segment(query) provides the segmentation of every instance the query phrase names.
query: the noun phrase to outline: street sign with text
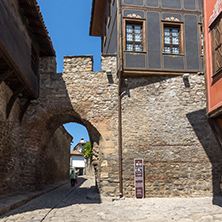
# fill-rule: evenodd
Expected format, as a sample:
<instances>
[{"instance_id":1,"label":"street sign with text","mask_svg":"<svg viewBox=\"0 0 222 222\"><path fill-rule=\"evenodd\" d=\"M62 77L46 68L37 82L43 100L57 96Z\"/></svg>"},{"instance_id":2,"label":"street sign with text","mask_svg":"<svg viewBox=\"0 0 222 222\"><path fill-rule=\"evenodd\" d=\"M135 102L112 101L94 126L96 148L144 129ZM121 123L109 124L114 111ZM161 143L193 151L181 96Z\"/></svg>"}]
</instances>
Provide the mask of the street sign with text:
<instances>
[{"instance_id":1,"label":"street sign with text","mask_svg":"<svg viewBox=\"0 0 222 222\"><path fill-rule=\"evenodd\" d=\"M135 187L135 197L138 198L144 198L144 180L143 163L143 159L134 159L134 171Z\"/></svg>"}]
</instances>

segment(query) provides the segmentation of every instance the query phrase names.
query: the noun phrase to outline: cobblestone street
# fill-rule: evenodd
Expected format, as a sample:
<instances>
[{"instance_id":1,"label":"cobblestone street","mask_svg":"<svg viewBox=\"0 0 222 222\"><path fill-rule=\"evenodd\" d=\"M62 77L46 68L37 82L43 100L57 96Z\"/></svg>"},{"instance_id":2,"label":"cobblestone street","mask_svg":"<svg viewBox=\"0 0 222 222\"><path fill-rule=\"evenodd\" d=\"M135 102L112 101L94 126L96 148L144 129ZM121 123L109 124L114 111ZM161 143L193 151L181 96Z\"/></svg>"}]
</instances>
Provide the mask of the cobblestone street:
<instances>
[{"instance_id":1,"label":"cobblestone street","mask_svg":"<svg viewBox=\"0 0 222 222\"><path fill-rule=\"evenodd\" d=\"M71 188L69 183L51 192L41 196L29 202L24 205L5 214L0 217L0 221L17 221L63 221L67 222L88 221L150 221L154 222L157 221L161 222L166 221L189 222L196 221L201 222L222 221L222 199L215 199L212 205L212 198L162 198L132 199L113 200L109 198L103 198L101 199L95 190L93 178L82 178L83 184L75 189Z\"/></svg>"}]
</instances>

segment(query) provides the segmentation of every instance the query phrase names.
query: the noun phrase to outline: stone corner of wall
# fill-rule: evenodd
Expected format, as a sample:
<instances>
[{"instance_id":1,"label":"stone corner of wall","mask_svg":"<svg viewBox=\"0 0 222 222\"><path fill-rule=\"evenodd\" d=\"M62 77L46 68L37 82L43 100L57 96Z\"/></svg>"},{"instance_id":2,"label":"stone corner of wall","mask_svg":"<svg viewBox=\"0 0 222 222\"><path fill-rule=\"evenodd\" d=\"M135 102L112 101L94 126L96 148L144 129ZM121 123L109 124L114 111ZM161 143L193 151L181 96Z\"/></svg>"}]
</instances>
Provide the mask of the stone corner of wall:
<instances>
[{"instance_id":1,"label":"stone corner of wall","mask_svg":"<svg viewBox=\"0 0 222 222\"><path fill-rule=\"evenodd\" d=\"M77 55L73 56L64 56L64 60L63 58L64 65L63 72L70 72L89 71L93 71L93 55Z\"/></svg>"},{"instance_id":2,"label":"stone corner of wall","mask_svg":"<svg viewBox=\"0 0 222 222\"><path fill-rule=\"evenodd\" d=\"M41 57L39 61L39 67L40 73L56 73L57 66L56 57L52 56L48 56L50 57Z\"/></svg>"},{"instance_id":3,"label":"stone corner of wall","mask_svg":"<svg viewBox=\"0 0 222 222\"><path fill-rule=\"evenodd\" d=\"M101 57L101 71L104 71L116 69L117 63L117 55L115 54L102 54Z\"/></svg>"},{"instance_id":4,"label":"stone corner of wall","mask_svg":"<svg viewBox=\"0 0 222 222\"><path fill-rule=\"evenodd\" d=\"M63 72L66 73L86 72L90 72L89 71L93 72L93 56L91 55L82 55L78 56L65 56L64 59L64 65ZM112 70L112 71L116 70L116 59L117 55L115 54L109 54L107 55L101 55L101 71Z\"/></svg>"}]
</instances>

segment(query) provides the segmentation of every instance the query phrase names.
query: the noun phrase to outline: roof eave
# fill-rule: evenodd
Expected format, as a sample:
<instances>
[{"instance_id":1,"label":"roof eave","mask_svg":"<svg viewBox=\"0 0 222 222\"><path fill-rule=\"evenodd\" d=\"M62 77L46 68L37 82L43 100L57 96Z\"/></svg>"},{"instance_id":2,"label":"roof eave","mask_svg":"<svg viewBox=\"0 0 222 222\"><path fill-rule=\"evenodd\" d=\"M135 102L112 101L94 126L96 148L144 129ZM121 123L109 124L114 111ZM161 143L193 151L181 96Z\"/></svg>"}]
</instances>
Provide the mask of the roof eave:
<instances>
[{"instance_id":1,"label":"roof eave","mask_svg":"<svg viewBox=\"0 0 222 222\"><path fill-rule=\"evenodd\" d=\"M24 0L20 0L20 5L24 10L24 16L26 16L30 23L31 19L36 19L41 23L41 27L37 32L36 27L32 27L32 24L30 24L30 26L32 30L34 35L39 31L40 32L41 32L42 37L37 37L37 39L36 39L40 47L40 56L56 56L56 54L50 37L48 33L48 31L45 25L40 9L36 0L30 1ZM47 47L45 44L44 46L40 43L43 41L47 42ZM31 11L30 8L34 9L35 12L31 13L29 12ZM32 16L32 17L30 16L31 14ZM45 40L42 40L43 39Z\"/></svg>"},{"instance_id":2,"label":"roof eave","mask_svg":"<svg viewBox=\"0 0 222 222\"><path fill-rule=\"evenodd\" d=\"M102 31L103 19L104 17L106 4L107 0L100 1L98 0L93 0L92 3L91 18L90 22L90 26L89 35L92 36L102 36Z\"/></svg>"}]
</instances>

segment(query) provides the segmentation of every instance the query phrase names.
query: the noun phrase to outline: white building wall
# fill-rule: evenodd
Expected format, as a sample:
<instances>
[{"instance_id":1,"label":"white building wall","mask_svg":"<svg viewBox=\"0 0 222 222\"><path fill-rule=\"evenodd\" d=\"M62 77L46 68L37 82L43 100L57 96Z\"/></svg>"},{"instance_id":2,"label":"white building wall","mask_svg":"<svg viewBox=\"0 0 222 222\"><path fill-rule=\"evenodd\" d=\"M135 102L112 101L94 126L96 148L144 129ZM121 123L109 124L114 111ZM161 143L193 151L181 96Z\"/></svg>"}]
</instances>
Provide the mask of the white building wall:
<instances>
[{"instance_id":1,"label":"white building wall","mask_svg":"<svg viewBox=\"0 0 222 222\"><path fill-rule=\"evenodd\" d=\"M71 168L85 168L85 164L84 159L82 156L71 156Z\"/></svg>"}]
</instances>

